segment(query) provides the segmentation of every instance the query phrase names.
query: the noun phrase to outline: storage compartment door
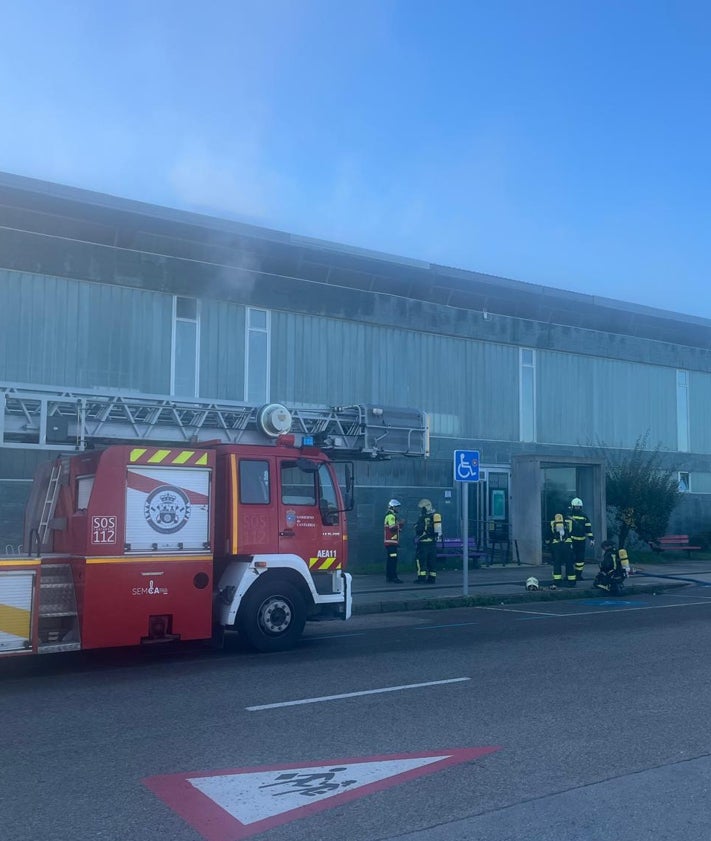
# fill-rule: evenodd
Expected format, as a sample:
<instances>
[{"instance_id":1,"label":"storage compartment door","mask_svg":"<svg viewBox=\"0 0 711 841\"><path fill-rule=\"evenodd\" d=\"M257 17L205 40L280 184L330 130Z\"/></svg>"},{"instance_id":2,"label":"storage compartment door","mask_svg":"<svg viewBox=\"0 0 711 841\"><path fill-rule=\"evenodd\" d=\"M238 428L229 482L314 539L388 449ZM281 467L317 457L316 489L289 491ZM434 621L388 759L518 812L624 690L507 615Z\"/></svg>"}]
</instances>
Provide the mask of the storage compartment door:
<instances>
[{"instance_id":1,"label":"storage compartment door","mask_svg":"<svg viewBox=\"0 0 711 841\"><path fill-rule=\"evenodd\" d=\"M210 470L197 468L145 467L130 467L127 472L126 507L126 530L125 541L129 552L172 551L194 552L209 549L210 529Z\"/></svg>"},{"instance_id":2,"label":"storage compartment door","mask_svg":"<svg viewBox=\"0 0 711 841\"><path fill-rule=\"evenodd\" d=\"M35 572L23 570L0 570L0 653L19 650L28 650L31 646L32 612Z\"/></svg>"}]
</instances>

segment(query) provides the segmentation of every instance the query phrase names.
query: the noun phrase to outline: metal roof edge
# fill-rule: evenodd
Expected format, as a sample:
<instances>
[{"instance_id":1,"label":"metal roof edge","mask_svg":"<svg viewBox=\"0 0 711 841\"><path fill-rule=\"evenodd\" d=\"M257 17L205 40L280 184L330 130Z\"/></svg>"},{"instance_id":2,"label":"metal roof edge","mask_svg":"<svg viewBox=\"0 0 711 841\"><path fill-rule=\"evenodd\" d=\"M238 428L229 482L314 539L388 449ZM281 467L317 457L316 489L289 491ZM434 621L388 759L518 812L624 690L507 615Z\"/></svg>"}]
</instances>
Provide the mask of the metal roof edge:
<instances>
[{"instance_id":1,"label":"metal roof edge","mask_svg":"<svg viewBox=\"0 0 711 841\"><path fill-rule=\"evenodd\" d=\"M285 232L248 223L149 203L31 177L0 171L0 186L32 194L48 196L66 201L113 210L119 213L133 214L178 224L190 225L204 229L232 233L287 245L300 246L389 263L423 271L440 280L449 277L454 280L487 285L553 301L577 301L590 307L608 309L685 324L711 328L711 319L595 295L438 264L346 244Z\"/></svg>"}]
</instances>

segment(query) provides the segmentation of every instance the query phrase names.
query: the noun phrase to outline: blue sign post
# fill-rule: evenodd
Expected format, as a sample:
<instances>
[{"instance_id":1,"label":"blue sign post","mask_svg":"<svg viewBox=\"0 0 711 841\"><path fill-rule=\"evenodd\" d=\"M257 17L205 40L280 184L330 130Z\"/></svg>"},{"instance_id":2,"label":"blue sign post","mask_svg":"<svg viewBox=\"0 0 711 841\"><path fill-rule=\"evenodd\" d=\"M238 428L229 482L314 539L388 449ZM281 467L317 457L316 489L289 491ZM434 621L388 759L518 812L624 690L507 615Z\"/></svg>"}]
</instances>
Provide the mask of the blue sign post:
<instances>
[{"instance_id":1,"label":"blue sign post","mask_svg":"<svg viewBox=\"0 0 711 841\"><path fill-rule=\"evenodd\" d=\"M479 481L479 470L480 452L476 450L454 450L453 455L453 462L454 480L461 483L462 513L463 567L463 595L469 595L469 566L468 537L469 533L468 522L468 487L470 483Z\"/></svg>"}]
</instances>

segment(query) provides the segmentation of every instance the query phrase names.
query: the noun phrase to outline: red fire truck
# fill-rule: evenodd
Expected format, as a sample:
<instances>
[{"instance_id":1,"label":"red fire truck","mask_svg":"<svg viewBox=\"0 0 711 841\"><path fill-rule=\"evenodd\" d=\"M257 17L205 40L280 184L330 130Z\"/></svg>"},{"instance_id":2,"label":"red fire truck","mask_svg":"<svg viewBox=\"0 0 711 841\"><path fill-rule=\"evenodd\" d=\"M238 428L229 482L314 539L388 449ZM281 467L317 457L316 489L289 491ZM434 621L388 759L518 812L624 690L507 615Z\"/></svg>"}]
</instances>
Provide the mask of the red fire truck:
<instances>
[{"instance_id":1,"label":"red fire truck","mask_svg":"<svg viewBox=\"0 0 711 841\"><path fill-rule=\"evenodd\" d=\"M219 638L225 630L236 630L258 651L287 649L299 639L308 618L351 617L351 576L345 571L348 554L347 512L353 505L353 463L339 458L385 458L395 453L427 455L427 418L420 411L364 406L294 412L279 404L244 410L236 442L215 441L178 445L142 440L90 449L91 441L82 437L80 451L45 464L36 475L27 505L23 553L0 557L0 656Z\"/></svg>"}]
</instances>

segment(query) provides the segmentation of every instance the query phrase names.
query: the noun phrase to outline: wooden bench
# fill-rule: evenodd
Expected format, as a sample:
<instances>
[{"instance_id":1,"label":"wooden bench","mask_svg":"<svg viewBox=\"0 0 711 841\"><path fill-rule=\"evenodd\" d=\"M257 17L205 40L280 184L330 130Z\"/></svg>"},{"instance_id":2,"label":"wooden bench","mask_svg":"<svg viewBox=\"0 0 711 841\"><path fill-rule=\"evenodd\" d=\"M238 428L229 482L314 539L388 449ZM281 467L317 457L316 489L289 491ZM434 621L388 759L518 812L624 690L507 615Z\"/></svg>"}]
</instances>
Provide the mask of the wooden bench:
<instances>
[{"instance_id":1,"label":"wooden bench","mask_svg":"<svg viewBox=\"0 0 711 841\"><path fill-rule=\"evenodd\" d=\"M699 551L703 547L690 545L688 535L667 535L659 538L655 541L650 542L650 546L653 551L660 553L666 551L685 551L690 559L692 551Z\"/></svg>"}]
</instances>

